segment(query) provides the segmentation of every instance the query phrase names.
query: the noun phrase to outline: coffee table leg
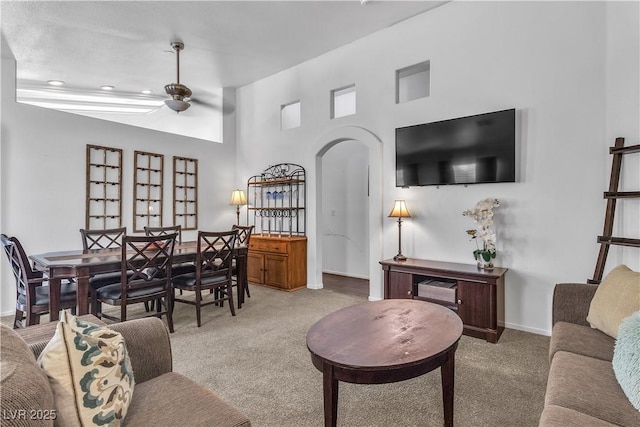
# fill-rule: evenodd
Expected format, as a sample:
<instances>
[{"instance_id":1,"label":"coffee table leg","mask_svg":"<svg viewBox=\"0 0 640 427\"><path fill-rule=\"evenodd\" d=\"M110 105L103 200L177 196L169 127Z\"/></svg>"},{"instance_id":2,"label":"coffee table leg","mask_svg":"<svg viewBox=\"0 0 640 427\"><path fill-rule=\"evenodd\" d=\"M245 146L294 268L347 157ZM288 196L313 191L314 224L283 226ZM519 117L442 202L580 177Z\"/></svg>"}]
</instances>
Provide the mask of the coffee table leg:
<instances>
[{"instance_id":1,"label":"coffee table leg","mask_svg":"<svg viewBox=\"0 0 640 427\"><path fill-rule=\"evenodd\" d=\"M334 377L334 367L328 364L324 364L323 371L324 408L325 427L336 427L337 423L337 413L338 391L338 382Z\"/></svg>"},{"instance_id":2,"label":"coffee table leg","mask_svg":"<svg viewBox=\"0 0 640 427\"><path fill-rule=\"evenodd\" d=\"M453 427L454 423L454 392L455 362L454 360L455 352L451 351L448 355L448 360L441 367L441 377L443 393L444 423L444 427Z\"/></svg>"}]
</instances>

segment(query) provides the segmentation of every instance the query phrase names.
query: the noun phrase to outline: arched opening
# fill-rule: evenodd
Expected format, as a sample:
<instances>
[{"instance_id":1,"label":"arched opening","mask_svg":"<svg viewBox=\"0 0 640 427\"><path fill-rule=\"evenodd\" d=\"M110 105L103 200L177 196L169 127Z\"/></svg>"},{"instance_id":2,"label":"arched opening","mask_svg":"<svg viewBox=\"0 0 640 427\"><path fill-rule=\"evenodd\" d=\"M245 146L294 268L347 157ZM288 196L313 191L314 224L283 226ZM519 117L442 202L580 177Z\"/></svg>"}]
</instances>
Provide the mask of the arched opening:
<instances>
[{"instance_id":1,"label":"arched opening","mask_svg":"<svg viewBox=\"0 0 640 427\"><path fill-rule=\"evenodd\" d=\"M324 242L323 233L323 207L322 188L323 166L322 157L334 146L345 141L358 141L366 147L368 154L369 183L368 188L368 224L369 248L368 253L369 299L373 300L382 299L383 295L380 266L378 262L382 256L382 214L381 210L382 202L382 144L380 139L368 130L354 126L344 126L330 131L318 139L313 148L315 155L315 161L311 163L312 168L308 168L309 194L316 196L309 198L308 224L313 224L308 231L308 236L311 243L308 248L308 287L317 289L322 287L323 260L322 254Z\"/></svg>"}]
</instances>

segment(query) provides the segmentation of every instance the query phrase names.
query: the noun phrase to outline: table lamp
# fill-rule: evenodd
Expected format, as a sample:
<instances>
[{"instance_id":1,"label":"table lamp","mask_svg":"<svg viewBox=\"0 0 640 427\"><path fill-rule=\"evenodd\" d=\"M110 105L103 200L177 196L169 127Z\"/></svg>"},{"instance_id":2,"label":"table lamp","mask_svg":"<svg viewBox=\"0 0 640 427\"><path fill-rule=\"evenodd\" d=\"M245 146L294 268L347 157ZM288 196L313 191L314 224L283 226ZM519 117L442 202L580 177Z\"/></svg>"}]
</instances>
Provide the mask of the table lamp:
<instances>
[{"instance_id":1,"label":"table lamp","mask_svg":"<svg viewBox=\"0 0 640 427\"><path fill-rule=\"evenodd\" d=\"M232 205L236 205L237 225L239 225L240 207L240 206L245 205L247 204L247 200L244 191L239 189L237 189L232 192L231 198L229 204Z\"/></svg>"},{"instance_id":2,"label":"table lamp","mask_svg":"<svg viewBox=\"0 0 640 427\"><path fill-rule=\"evenodd\" d=\"M398 253L393 259L397 261L403 261L407 259L402 253L401 248L401 230L402 218L407 218L411 217L406 207L406 204L404 200L395 200L393 208L389 216L393 218L398 218L398 244L399 248Z\"/></svg>"}]
</instances>

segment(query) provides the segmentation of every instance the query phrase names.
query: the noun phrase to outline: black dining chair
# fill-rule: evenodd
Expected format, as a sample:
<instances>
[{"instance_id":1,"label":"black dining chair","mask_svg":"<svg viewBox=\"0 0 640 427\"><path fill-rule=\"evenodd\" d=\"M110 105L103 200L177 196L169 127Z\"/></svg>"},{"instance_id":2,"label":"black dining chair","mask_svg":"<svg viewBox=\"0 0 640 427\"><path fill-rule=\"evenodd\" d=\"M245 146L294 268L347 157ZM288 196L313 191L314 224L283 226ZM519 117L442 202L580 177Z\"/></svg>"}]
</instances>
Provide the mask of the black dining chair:
<instances>
[{"instance_id":1,"label":"black dining chair","mask_svg":"<svg viewBox=\"0 0 640 427\"><path fill-rule=\"evenodd\" d=\"M152 227L144 226L145 235L150 236L161 236L174 233L178 234L177 242L180 243L182 242L182 225L175 225L177 226ZM180 263L172 266L172 276L177 276L183 274L195 272L195 263Z\"/></svg>"},{"instance_id":2,"label":"black dining chair","mask_svg":"<svg viewBox=\"0 0 640 427\"><path fill-rule=\"evenodd\" d=\"M126 226L121 228L103 229L79 229L82 238L83 250L107 249L116 249L121 247L122 238L127 232ZM121 277L120 272L98 274L90 277L89 282L90 303L92 307L91 312L100 311L99 302L95 299L96 291L101 287L121 282ZM99 307L92 308L95 303Z\"/></svg>"},{"instance_id":3,"label":"black dining chair","mask_svg":"<svg viewBox=\"0 0 640 427\"><path fill-rule=\"evenodd\" d=\"M236 242L236 246L249 246L251 236L254 230L254 226L245 226L233 225L232 229L238 231L238 236ZM238 287L237 286L238 273L236 259L234 258L232 265L232 277L234 280L234 286ZM248 283L245 283L244 290L245 294L250 298L250 293Z\"/></svg>"},{"instance_id":4,"label":"black dining chair","mask_svg":"<svg viewBox=\"0 0 640 427\"><path fill-rule=\"evenodd\" d=\"M50 289L46 277L43 272L32 270L29 260L21 244L17 238L2 234L0 238L5 252L7 256L16 282L16 309L13 328L16 329L39 324L41 315L49 314L49 307ZM72 309L75 313L76 303L76 284L68 281L60 286L60 309Z\"/></svg>"},{"instance_id":5,"label":"black dining chair","mask_svg":"<svg viewBox=\"0 0 640 427\"><path fill-rule=\"evenodd\" d=\"M100 318L123 321L127 320L127 307L132 304L158 301L156 313L148 315L159 317L165 314L170 332L173 332L171 270L174 249L177 233L161 236L123 236L121 247L122 262L120 275L121 279L119 283L104 286L96 290L96 299L101 303L120 307L120 317L113 316L104 312L93 311L93 314Z\"/></svg>"},{"instance_id":6,"label":"black dining chair","mask_svg":"<svg viewBox=\"0 0 640 427\"><path fill-rule=\"evenodd\" d=\"M196 306L197 327L201 327L201 307L214 304L222 306L228 300L232 316L236 316L233 301L232 278L231 266L237 232L236 230L221 232L198 232L198 244L196 258L196 272L173 277L172 281L174 290L173 295L174 302L180 302ZM195 300L177 297L175 295L175 289L195 292ZM208 301L204 302L203 290L215 291L208 294L212 296Z\"/></svg>"}]
</instances>

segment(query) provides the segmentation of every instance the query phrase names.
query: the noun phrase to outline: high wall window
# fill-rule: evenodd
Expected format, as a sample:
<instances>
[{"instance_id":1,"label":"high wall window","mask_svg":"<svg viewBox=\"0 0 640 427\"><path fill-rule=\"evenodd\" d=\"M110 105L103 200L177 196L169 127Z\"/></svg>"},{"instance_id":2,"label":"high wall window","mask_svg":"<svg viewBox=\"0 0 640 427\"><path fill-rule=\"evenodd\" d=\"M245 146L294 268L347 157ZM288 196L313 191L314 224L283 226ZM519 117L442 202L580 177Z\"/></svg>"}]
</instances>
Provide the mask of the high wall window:
<instances>
[{"instance_id":1,"label":"high wall window","mask_svg":"<svg viewBox=\"0 0 640 427\"><path fill-rule=\"evenodd\" d=\"M396 103L401 103L430 96L430 61L426 61L421 63L400 69L396 71Z\"/></svg>"},{"instance_id":2,"label":"high wall window","mask_svg":"<svg viewBox=\"0 0 640 427\"><path fill-rule=\"evenodd\" d=\"M355 84L337 89L331 90L331 119L352 115L356 113L356 95Z\"/></svg>"},{"instance_id":3,"label":"high wall window","mask_svg":"<svg viewBox=\"0 0 640 427\"><path fill-rule=\"evenodd\" d=\"M294 102L287 104L281 106L281 130L293 129L301 126L301 101L294 101Z\"/></svg>"}]
</instances>

